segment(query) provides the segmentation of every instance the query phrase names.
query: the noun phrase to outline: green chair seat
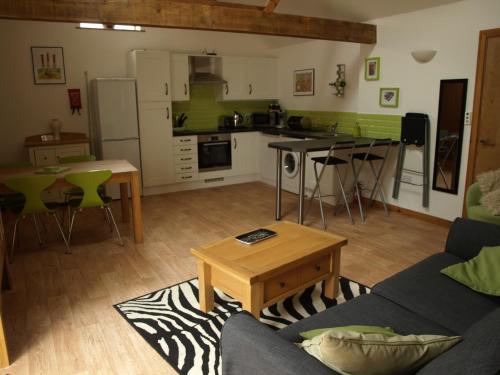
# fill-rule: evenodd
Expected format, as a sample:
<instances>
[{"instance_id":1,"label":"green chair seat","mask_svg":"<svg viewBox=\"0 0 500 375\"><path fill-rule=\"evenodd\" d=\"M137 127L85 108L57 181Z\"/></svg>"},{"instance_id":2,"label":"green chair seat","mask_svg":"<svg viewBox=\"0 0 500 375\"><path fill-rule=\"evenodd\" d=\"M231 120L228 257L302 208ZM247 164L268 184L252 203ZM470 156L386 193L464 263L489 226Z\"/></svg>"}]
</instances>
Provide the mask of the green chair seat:
<instances>
[{"instance_id":1,"label":"green chair seat","mask_svg":"<svg viewBox=\"0 0 500 375\"><path fill-rule=\"evenodd\" d=\"M468 218L479 221L500 225L500 216L496 216L491 214L487 209L485 206L480 205L477 205L473 206L467 207L467 214Z\"/></svg>"},{"instance_id":2,"label":"green chair seat","mask_svg":"<svg viewBox=\"0 0 500 375\"><path fill-rule=\"evenodd\" d=\"M69 206L76 209L80 207L82 202L82 198L77 198L73 199L70 199L68 202ZM103 205L101 206L106 206L108 205L112 202L112 198L108 196L100 196L101 200L102 198Z\"/></svg>"}]
</instances>

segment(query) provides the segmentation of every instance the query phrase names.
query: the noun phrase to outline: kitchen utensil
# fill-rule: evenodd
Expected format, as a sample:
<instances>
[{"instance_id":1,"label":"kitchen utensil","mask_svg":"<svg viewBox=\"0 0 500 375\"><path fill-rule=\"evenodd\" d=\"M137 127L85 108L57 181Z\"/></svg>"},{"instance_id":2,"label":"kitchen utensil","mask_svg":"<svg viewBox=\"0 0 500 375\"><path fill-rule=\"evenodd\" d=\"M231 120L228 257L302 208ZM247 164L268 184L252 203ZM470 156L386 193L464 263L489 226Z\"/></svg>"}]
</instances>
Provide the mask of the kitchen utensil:
<instances>
[{"instance_id":1,"label":"kitchen utensil","mask_svg":"<svg viewBox=\"0 0 500 375\"><path fill-rule=\"evenodd\" d=\"M233 119L234 121L234 125L235 127L240 126L244 123L243 122L244 118L242 114L236 111L234 111Z\"/></svg>"},{"instance_id":2,"label":"kitchen utensil","mask_svg":"<svg viewBox=\"0 0 500 375\"><path fill-rule=\"evenodd\" d=\"M311 120L307 117L299 116L290 116L288 119L288 127L293 130L302 130L306 128L309 128L311 124Z\"/></svg>"}]
</instances>

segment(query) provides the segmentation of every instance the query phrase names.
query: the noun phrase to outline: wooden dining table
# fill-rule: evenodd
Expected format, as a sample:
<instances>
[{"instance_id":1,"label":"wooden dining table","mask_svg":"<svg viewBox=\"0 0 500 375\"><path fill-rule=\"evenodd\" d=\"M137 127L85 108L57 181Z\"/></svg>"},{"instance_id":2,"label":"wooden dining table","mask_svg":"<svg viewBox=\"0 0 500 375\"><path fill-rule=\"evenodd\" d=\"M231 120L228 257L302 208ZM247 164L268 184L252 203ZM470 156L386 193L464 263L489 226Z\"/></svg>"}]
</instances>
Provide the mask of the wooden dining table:
<instances>
[{"instance_id":1,"label":"wooden dining table","mask_svg":"<svg viewBox=\"0 0 500 375\"><path fill-rule=\"evenodd\" d=\"M144 239L141 206L141 200L140 177L138 169L126 160L101 160L95 161L63 164L59 166L68 167L68 170L52 175L56 177L56 182L50 188L62 189L74 186L65 180L65 176L72 173L88 172L98 170L111 170L112 174L111 178L105 182L106 185L115 184L120 184L121 211L123 222L130 222L129 199L129 185L131 194L133 225L135 243L143 243ZM43 171L43 167L31 167L29 168L22 168L0 169L0 193L5 193L10 191L4 183L8 180L12 178L31 176L37 175Z\"/></svg>"}]
</instances>

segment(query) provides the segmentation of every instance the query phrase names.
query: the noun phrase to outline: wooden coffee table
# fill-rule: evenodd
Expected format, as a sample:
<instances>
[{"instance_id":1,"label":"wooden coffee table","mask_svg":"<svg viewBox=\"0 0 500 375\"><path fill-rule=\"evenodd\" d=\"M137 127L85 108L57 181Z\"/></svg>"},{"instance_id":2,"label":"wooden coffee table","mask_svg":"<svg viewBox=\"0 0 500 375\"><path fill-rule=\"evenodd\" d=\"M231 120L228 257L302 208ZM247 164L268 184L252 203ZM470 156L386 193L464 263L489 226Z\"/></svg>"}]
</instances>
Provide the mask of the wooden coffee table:
<instances>
[{"instance_id":1,"label":"wooden coffee table","mask_svg":"<svg viewBox=\"0 0 500 375\"><path fill-rule=\"evenodd\" d=\"M333 300L338 294L341 247L348 243L346 238L323 231L285 221L265 227L279 233L277 236L252 245L245 245L231 237L207 246L190 250L197 259L199 282L199 291L200 309L206 313L214 308L214 286L243 303L243 308L251 313L258 319L261 309L298 292L322 280L326 281L325 295Z\"/></svg>"}]
</instances>

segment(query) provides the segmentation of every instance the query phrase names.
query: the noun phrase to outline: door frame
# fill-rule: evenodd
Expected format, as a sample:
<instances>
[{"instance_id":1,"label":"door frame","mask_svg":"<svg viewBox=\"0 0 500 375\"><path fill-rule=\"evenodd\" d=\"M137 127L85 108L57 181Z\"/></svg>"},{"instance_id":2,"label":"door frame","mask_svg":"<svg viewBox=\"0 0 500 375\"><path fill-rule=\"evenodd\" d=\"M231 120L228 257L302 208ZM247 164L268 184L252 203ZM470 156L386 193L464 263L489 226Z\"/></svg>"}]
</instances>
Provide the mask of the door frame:
<instances>
[{"instance_id":1,"label":"door frame","mask_svg":"<svg viewBox=\"0 0 500 375\"><path fill-rule=\"evenodd\" d=\"M479 124L481 109L483 83L484 79L485 71L487 40L492 37L500 37L500 28L484 30L479 32L479 44L477 61L475 82L475 86L473 107L471 128L467 167L463 211L462 216L466 218L466 193L469 186L473 183L474 179L475 166L477 154L477 148L479 128Z\"/></svg>"}]
</instances>

